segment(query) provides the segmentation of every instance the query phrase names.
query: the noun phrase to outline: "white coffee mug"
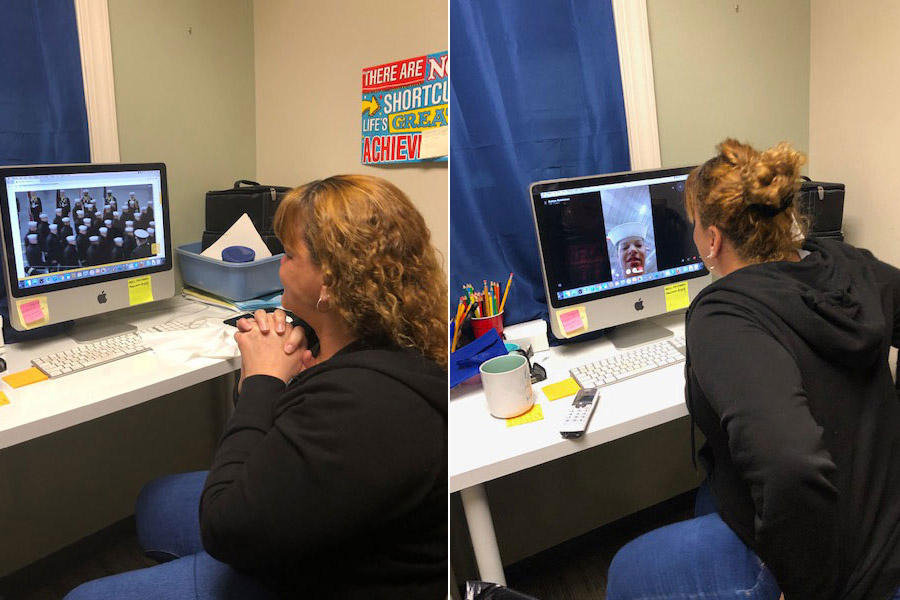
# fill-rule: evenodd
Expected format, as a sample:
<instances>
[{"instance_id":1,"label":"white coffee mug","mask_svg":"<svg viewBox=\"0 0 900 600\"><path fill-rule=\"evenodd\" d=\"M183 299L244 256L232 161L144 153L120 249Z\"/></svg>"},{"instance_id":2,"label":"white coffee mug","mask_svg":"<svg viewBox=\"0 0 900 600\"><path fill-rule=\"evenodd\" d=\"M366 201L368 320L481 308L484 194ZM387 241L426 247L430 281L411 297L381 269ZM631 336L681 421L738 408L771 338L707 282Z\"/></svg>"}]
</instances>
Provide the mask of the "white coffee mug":
<instances>
[{"instance_id":1,"label":"white coffee mug","mask_svg":"<svg viewBox=\"0 0 900 600\"><path fill-rule=\"evenodd\" d=\"M495 357L484 362L480 367L481 377L489 412L495 417L504 418L511 418L522 414L530 410L534 402L531 380L527 359L521 355L516 354Z\"/></svg>"}]
</instances>

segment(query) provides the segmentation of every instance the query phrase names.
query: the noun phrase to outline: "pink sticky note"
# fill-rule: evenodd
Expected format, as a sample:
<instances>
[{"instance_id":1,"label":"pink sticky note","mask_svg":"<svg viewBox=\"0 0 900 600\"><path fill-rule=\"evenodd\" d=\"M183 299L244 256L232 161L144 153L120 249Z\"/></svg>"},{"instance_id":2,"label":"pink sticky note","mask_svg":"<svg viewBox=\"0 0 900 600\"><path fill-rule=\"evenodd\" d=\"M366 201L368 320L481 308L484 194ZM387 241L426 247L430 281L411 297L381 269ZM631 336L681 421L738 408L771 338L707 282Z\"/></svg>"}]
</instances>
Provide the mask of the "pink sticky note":
<instances>
[{"instance_id":1,"label":"pink sticky note","mask_svg":"<svg viewBox=\"0 0 900 600\"><path fill-rule=\"evenodd\" d=\"M560 319L562 323L565 332L567 333L581 329L584 325L581 318L579 310L574 310L560 315Z\"/></svg>"},{"instance_id":2,"label":"pink sticky note","mask_svg":"<svg viewBox=\"0 0 900 600\"><path fill-rule=\"evenodd\" d=\"M41 306L40 300L34 300L24 303L19 306L22 317L27 325L45 318L45 316Z\"/></svg>"}]
</instances>

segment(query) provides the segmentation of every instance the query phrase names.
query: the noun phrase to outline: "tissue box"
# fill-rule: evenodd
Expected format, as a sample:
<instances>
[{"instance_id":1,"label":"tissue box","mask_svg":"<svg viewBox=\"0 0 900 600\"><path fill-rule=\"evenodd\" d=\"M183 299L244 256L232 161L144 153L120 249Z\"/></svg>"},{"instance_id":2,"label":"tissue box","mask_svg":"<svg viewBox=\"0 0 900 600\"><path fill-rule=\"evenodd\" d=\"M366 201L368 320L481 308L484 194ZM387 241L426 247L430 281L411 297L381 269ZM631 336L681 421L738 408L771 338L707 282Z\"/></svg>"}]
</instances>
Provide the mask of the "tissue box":
<instances>
[{"instance_id":1,"label":"tissue box","mask_svg":"<svg viewBox=\"0 0 900 600\"><path fill-rule=\"evenodd\" d=\"M201 256L201 242L176 247L176 252L179 257L182 276L184 283L220 297L234 301L247 300L276 292L283 289L278 273L280 264L281 254L247 263L230 263Z\"/></svg>"},{"instance_id":2,"label":"tissue box","mask_svg":"<svg viewBox=\"0 0 900 600\"><path fill-rule=\"evenodd\" d=\"M547 334L547 322L541 319L517 324L504 327L504 336L507 342L518 344L523 349L531 346L534 352L538 352L548 350L549 346Z\"/></svg>"}]
</instances>

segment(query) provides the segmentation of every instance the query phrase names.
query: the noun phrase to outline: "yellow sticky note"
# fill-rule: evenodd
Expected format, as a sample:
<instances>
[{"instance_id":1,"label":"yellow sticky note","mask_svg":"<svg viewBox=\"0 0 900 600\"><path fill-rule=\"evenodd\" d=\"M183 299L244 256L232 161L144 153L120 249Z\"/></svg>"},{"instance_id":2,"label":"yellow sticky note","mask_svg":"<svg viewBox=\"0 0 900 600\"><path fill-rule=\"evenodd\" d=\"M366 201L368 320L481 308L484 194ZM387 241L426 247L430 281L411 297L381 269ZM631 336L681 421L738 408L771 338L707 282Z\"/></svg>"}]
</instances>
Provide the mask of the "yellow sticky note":
<instances>
[{"instance_id":1,"label":"yellow sticky note","mask_svg":"<svg viewBox=\"0 0 900 600\"><path fill-rule=\"evenodd\" d=\"M585 309L582 305L578 307L572 307L556 312L556 318L560 328L566 338L574 336L585 332L588 328L588 321Z\"/></svg>"},{"instance_id":2,"label":"yellow sticky note","mask_svg":"<svg viewBox=\"0 0 900 600\"><path fill-rule=\"evenodd\" d=\"M551 401L576 394L581 388L573 378L569 378L562 381L544 386L542 390L546 397Z\"/></svg>"},{"instance_id":3,"label":"yellow sticky note","mask_svg":"<svg viewBox=\"0 0 900 600\"><path fill-rule=\"evenodd\" d=\"M664 288L666 307L666 312L688 307L690 303L689 296L688 281L668 285Z\"/></svg>"},{"instance_id":4,"label":"yellow sticky note","mask_svg":"<svg viewBox=\"0 0 900 600\"><path fill-rule=\"evenodd\" d=\"M5 393L1 392L0 393L0 406L9 404L9 400Z\"/></svg>"},{"instance_id":5,"label":"yellow sticky note","mask_svg":"<svg viewBox=\"0 0 900 600\"><path fill-rule=\"evenodd\" d=\"M153 301L152 289L150 276L144 276L128 280L129 302L129 306Z\"/></svg>"},{"instance_id":6,"label":"yellow sticky note","mask_svg":"<svg viewBox=\"0 0 900 600\"><path fill-rule=\"evenodd\" d=\"M34 383L49 379L46 375L36 367L31 368L4 376L2 379L12 387L17 388Z\"/></svg>"},{"instance_id":7,"label":"yellow sticky note","mask_svg":"<svg viewBox=\"0 0 900 600\"><path fill-rule=\"evenodd\" d=\"M48 324L50 318L48 305L46 296L37 296L16 301L16 308L20 322L27 330L36 327Z\"/></svg>"},{"instance_id":8,"label":"yellow sticky note","mask_svg":"<svg viewBox=\"0 0 900 600\"><path fill-rule=\"evenodd\" d=\"M544 418L541 406L540 404L534 404L532 408L527 412L517 417L506 419L507 428L538 421Z\"/></svg>"}]
</instances>

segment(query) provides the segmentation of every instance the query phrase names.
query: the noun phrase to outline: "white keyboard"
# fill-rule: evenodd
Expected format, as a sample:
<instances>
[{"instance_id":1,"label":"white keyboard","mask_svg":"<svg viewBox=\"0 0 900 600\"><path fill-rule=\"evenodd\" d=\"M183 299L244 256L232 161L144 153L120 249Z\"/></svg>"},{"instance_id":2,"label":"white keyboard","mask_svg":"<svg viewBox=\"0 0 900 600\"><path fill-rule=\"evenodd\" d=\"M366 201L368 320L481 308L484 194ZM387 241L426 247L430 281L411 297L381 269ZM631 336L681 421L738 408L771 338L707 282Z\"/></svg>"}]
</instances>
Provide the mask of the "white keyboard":
<instances>
[{"instance_id":1,"label":"white keyboard","mask_svg":"<svg viewBox=\"0 0 900 600\"><path fill-rule=\"evenodd\" d=\"M685 341L683 337L675 337L627 351L618 353L612 356L571 369L570 374L582 388L595 387L603 387L684 361Z\"/></svg>"},{"instance_id":2,"label":"white keyboard","mask_svg":"<svg viewBox=\"0 0 900 600\"><path fill-rule=\"evenodd\" d=\"M31 363L52 378L74 373L116 360L151 350L136 333L129 333L87 344L83 344L55 353L33 359Z\"/></svg>"},{"instance_id":3,"label":"white keyboard","mask_svg":"<svg viewBox=\"0 0 900 600\"><path fill-rule=\"evenodd\" d=\"M180 331L191 329L191 325L180 321L169 321L142 329L138 333L144 332L153 333Z\"/></svg>"}]
</instances>

